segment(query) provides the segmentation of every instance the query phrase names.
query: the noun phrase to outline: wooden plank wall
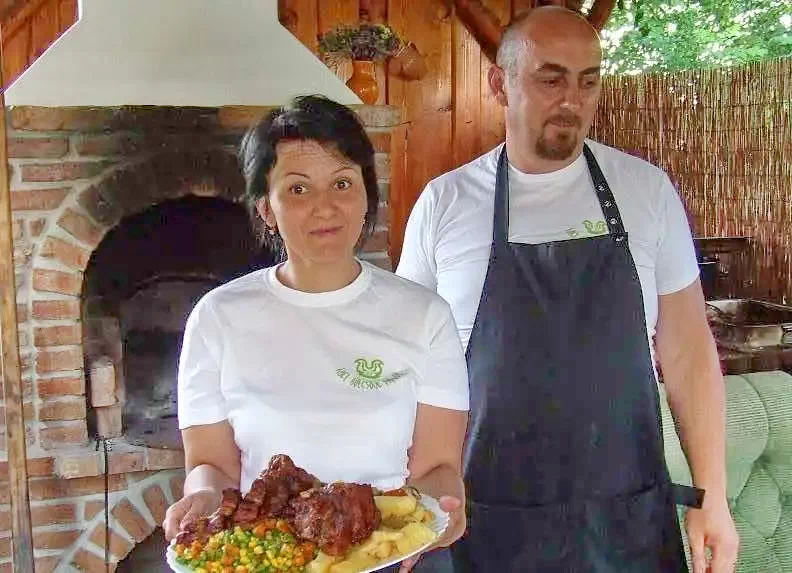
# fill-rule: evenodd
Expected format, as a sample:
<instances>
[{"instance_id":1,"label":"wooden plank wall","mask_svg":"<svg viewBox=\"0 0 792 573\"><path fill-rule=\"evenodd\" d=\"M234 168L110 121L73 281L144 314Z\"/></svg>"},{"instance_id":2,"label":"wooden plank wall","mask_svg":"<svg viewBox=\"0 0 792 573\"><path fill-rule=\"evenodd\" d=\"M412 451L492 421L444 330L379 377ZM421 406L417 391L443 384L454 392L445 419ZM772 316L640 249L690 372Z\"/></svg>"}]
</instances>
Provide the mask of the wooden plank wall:
<instances>
[{"instance_id":1,"label":"wooden plank wall","mask_svg":"<svg viewBox=\"0 0 792 573\"><path fill-rule=\"evenodd\" d=\"M387 22L405 39L414 43L427 60L428 74L420 81L406 81L387 74L385 65L380 67L380 103L404 107L405 123L395 131L392 143L392 179L389 199L391 210L391 254L394 261L398 260L406 220L417 197L430 179L483 153L502 141L504 134L502 110L490 95L487 81L488 59L482 55L477 43L453 14L448 0L278 0L281 21L308 47L316 53L318 35L339 24L357 24L362 13L375 22ZM30 0L2 24L5 76L7 84L14 79L65 30L76 20L77 0ZM534 0L485 0L485 4L506 24L513 16L532 4ZM351 66L344 65L335 71L344 81L350 76Z\"/></svg>"},{"instance_id":2,"label":"wooden plank wall","mask_svg":"<svg viewBox=\"0 0 792 573\"><path fill-rule=\"evenodd\" d=\"M3 57L3 76L6 88L40 55L48 48L50 44L77 20L77 0L31 0L12 12L0 25L0 33L2 33Z\"/></svg>"}]
</instances>

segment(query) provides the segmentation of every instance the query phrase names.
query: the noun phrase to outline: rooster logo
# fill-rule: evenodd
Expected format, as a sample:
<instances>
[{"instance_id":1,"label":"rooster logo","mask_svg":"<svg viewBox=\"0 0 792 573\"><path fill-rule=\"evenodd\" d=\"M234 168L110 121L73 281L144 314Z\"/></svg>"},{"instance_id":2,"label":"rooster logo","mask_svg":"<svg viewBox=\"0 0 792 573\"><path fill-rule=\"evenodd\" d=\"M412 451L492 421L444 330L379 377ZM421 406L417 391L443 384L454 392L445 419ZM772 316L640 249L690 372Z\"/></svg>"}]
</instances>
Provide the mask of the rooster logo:
<instances>
[{"instance_id":1,"label":"rooster logo","mask_svg":"<svg viewBox=\"0 0 792 573\"><path fill-rule=\"evenodd\" d=\"M369 362L369 361L363 358L359 358L355 360L356 371L359 376L371 380L377 380L382 376L384 364L382 360L378 359L374 359Z\"/></svg>"}]
</instances>

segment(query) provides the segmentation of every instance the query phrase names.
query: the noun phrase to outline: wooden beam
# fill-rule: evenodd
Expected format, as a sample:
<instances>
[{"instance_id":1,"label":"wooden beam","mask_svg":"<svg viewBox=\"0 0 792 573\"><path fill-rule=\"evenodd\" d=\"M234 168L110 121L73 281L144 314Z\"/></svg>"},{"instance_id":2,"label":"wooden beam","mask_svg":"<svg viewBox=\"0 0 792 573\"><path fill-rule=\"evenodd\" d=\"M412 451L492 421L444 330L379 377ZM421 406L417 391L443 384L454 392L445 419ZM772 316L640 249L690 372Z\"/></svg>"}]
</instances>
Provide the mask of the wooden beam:
<instances>
[{"instance_id":1,"label":"wooden beam","mask_svg":"<svg viewBox=\"0 0 792 573\"><path fill-rule=\"evenodd\" d=\"M589 12L587 18L589 22L597 31L601 31L609 18L616 4L616 0L596 0Z\"/></svg>"},{"instance_id":2,"label":"wooden beam","mask_svg":"<svg viewBox=\"0 0 792 573\"><path fill-rule=\"evenodd\" d=\"M497 51L502 35L502 27L497 17L479 0L454 0L454 5L456 9L456 14L459 19L478 42L482 52L491 62L495 63Z\"/></svg>"},{"instance_id":3,"label":"wooden beam","mask_svg":"<svg viewBox=\"0 0 792 573\"><path fill-rule=\"evenodd\" d=\"M4 22L7 17L15 11L19 9L20 6L26 2L26 0L3 0L0 4L0 21Z\"/></svg>"},{"instance_id":4,"label":"wooden beam","mask_svg":"<svg viewBox=\"0 0 792 573\"><path fill-rule=\"evenodd\" d=\"M15 9L10 11L0 19L2 23L2 36L4 40L10 40L21 26L28 24L28 20L49 0L27 0L18 3L15 7Z\"/></svg>"},{"instance_id":5,"label":"wooden beam","mask_svg":"<svg viewBox=\"0 0 792 573\"><path fill-rule=\"evenodd\" d=\"M501 23L494 13L485 6L481 0L453 0L457 15L459 19L478 42L482 51L491 62L495 61L498 47L502 38L503 28L508 22ZM616 0L596 0L586 18L597 31L602 30L615 5ZM543 5L557 5L564 6L572 10L579 11L582 4L580 0L534 0L534 2L519 0L514 7L515 16L521 15L532 7Z\"/></svg>"},{"instance_id":6,"label":"wooden beam","mask_svg":"<svg viewBox=\"0 0 792 573\"><path fill-rule=\"evenodd\" d=\"M26 457L26 442L23 409L23 394L19 354L13 238L7 146L5 103L3 92L0 91L0 339L2 345L2 373L6 426L6 446L8 458L8 474L11 510L11 522L14 571L18 573L34 573L34 561ZM2 41L0 41L0 62L2 59ZM2 73L0 69L0 85L2 85Z\"/></svg>"}]
</instances>

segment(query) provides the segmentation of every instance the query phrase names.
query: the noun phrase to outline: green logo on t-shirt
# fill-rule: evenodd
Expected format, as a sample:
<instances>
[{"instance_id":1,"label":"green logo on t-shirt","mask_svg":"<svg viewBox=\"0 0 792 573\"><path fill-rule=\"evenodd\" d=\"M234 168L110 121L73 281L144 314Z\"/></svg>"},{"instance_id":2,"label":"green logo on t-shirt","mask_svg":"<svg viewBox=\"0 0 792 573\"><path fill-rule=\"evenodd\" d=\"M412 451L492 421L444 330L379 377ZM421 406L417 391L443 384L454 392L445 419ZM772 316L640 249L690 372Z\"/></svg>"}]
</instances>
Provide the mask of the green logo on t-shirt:
<instances>
[{"instance_id":1,"label":"green logo on t-shirt","mask_svg":"<svg viewBox=\"0 0 792 573\"><path fill-rule=\"evenodd\" d=\"M373 380L378 380L382 375L384 363L379 359L372 359L370 362L364 358L359 358L355 360L356 370L357 374L365 378Z\"/></svg>"},{"instance_id":2,"label":"green logo on t-shirt","mask_svg":"<svg viewBox=\"0 0 792 573\"><path fill-rule=\"evenodd\" d=\"M572 238L578 238L582 236L594 237L607 234L608 230L606 222L602 220L593 221L589 220L584 220L582 223L585 231L573 227L566 230L567 234Z\"/></svg>"},{"instance_id":3,"label":"green logo on t-shirt","mask_svg":"<svg viewBox=\"0 0 792 573\"><path fill-rule=\"evenodd\" d=\"M361 358L357 358L354 362L355 367L354 374L348 368L340 368L336 370L336 374L340 379L354 388L368 390L375 390L390 385L407 374L408 370L403 370L384 375L384 362L378 358L371 359Z\"/></svg>"}]
</instances>

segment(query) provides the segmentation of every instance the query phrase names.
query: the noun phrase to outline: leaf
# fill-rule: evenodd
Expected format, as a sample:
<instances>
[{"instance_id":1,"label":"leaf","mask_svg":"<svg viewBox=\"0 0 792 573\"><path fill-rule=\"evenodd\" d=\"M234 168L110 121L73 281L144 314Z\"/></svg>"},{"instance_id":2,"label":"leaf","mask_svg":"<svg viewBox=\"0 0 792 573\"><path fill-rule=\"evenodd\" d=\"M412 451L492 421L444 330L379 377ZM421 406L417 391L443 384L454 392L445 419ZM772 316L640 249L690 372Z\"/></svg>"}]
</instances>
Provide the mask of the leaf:
<instances>
[{"instance_id":1,"label":"leaf","mask_svg":"<svg viewBox=\"0 0 792 573\"><path fill-rule=\"evenodd\" d=\"M622 73L628 71L669 71L748 62L771 57L787 57L792 55L792 33L781 25L782 16L792 17L792 3L773 0L733 0L726 2L719 0L621 0L602 33L605 50L605 69L610 73Z\"/></svg>"}]
</instances>

